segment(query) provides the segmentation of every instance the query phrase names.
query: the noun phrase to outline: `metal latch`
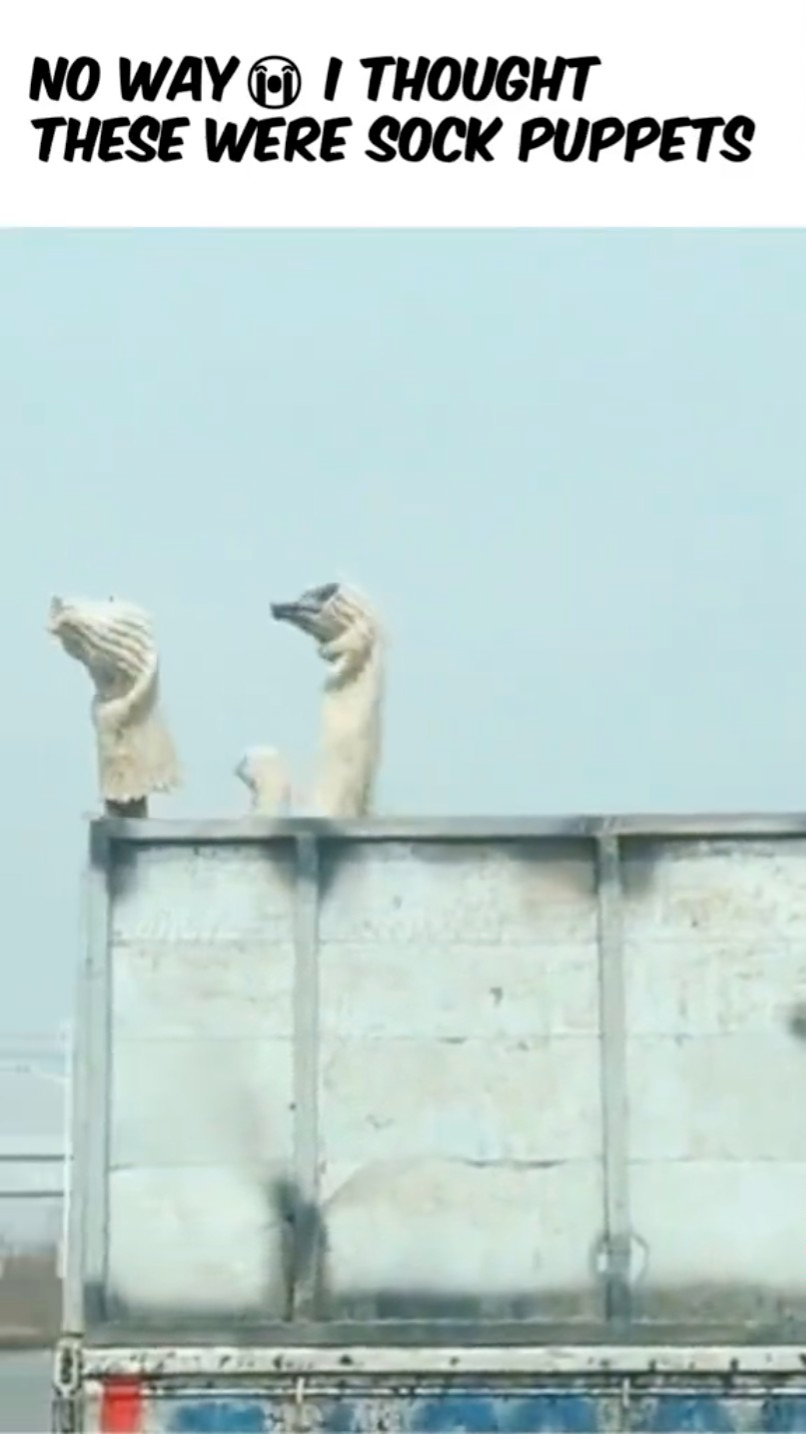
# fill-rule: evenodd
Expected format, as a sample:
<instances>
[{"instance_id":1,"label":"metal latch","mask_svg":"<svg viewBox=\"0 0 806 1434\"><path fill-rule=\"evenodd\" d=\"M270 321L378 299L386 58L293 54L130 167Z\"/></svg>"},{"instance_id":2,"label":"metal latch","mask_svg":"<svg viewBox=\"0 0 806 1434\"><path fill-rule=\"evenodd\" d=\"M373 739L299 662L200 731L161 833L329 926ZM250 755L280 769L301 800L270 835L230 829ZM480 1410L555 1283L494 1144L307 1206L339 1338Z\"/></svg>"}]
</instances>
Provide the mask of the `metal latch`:
<instances>
[{"instance_id":1,"label":"metal latch","mask_svg":"<svg viewBox=\"0 0 806 1434\"><path fill-rule=\"evenodd\" d=\"M74 1337L66 1336L59 1341L55 1351L52 1386L54 1395L51 1404L51 1428L54 1434L77 1434L79 1427L79 1404L82 1373L81 1342Z\"/></svg>"},{"instance_id":2,"label":"metal latch","mask_svg":"<svg viewBox=\"0 0 806 1434\"><path fill-rule=\"evenodd\" d=\"M56 1348L54 1363L53 1384L55 1391L62 1396L68 1397L76 1394L80 1388L81 1378L81 1342L73 1337L67 1336L61 1338Z\"/></svg>"}]
</instances>

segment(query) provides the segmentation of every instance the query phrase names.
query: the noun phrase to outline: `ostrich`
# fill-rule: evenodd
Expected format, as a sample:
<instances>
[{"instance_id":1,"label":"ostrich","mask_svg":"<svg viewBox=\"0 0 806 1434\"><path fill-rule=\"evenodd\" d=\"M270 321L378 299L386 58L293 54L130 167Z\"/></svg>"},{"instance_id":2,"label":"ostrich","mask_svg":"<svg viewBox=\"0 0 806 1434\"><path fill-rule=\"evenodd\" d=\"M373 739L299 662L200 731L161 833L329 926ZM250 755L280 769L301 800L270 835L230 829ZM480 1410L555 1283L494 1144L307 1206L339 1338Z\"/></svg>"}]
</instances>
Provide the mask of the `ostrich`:
<instances>
[{"instance_id":1,"label":"ostrich","mask_svg":"<svg viewBox=\"0 0 806 1434\"><path fill-rule=\"evenodd\" d=\"M256 815L279 815L287 812L290 800L290 783L279 754L273 747L249 747L234 770L235 774L247 787L251 796L251 810Z\"/></svg>"},{"instance_id":2,"label":"ostrich","mask_svg":"<svg viewBox=\"0 0 806 1434\"><path fill-rule=\"evenodd\" d=\"M172 791L179 785L180 775L173 742L159 710L159 660L148 615L137 606L118 600L98 601L52 598L47 630L60 641L66 652L86 668L95 688L91 713L96 732L99 784L109 814L146 816L148 798L152 793Z\"/></svg>"},{"instance_id":3,"label":"ostrich","mask_svg":"<svg viewBox=\"0 0 806 1434\"><path fill-rule=\"evenodd\" d=\"M320 657L330 666L324 686L319 765L312 802L316 815L340 818L359 817L371 811L373 790L381 753L381 713L383 697L383 641L377 617L363 597L339 583L333 582L306 590L296 601L271 604L273 618L291 623L315 639Z\"/></svg>"}]
</instances>

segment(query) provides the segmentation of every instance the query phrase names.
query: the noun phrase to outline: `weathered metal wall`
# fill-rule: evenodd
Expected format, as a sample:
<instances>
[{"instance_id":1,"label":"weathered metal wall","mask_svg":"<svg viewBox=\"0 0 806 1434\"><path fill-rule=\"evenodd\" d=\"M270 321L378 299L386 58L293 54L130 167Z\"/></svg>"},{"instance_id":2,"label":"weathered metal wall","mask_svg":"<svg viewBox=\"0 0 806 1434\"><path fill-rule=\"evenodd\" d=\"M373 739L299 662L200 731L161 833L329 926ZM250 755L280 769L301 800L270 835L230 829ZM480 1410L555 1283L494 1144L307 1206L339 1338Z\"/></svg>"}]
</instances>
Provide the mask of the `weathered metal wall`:
<instances>
[{"instance_id":1,"label":"weathered metal wall","mask_svg":"<svg viewBox=\"0 0 806 1434\"><path fill-rule=\"evenodd\" d=\"M318 1041L318 1082L311 1080L306 1110L316 1112L318 1163L309 1172L327 1232L321 1305L326 1313L359 1316L602 1316L602 1295L592 1267L603 1218L598 1024L597 915L593 848L559 844L433 843L327 846L322 850L318 1017L308 1008L298 1036L311 1047Z\"/></svg>"},{"instance_id":2,"label":"weathered metal wall","mask_svg":"<svg viewBox=\"0 0 806 1434\"><path fill-rule=\"evenodd\" d=\"M642 1327L762 1327L768 1339L790 1337L789 1320L803 1319L806 1131L798 1097L806 1055L792 1018L806 984L806 844L797 840L622 839L604 833L576 838L362 840L114 842L109 850L111 923L95 943L85 1159L90 1210L84 1255L89 1280L105 1284L110 1314L173 1318L528 1319L592 1330L607 1318ZM112 1093L108 1162L97 1137L107 1055ZM112 1013L108 1052L96 1031L107 1002ZM108 1199L108 1248L97 1236L105 1195Z\"/></svg>"},{"instance_id":3,"label":"weathered metal wall","mask_svg":"<svg viewBox=\"0 0 806 1434\"><path fill-rule=\"evenodd\" d=\"M287 1231L280 1191L293 1188L292 1113L294 948L293 943L294 847L274 845L269 851L256 847L153 848L116 867L111 929L112 1091L109 1160L109 1273L111 1293L126 1306L283 1317L287 1311Z\"/></svg>"},{"instance_id":4,"label":"weathered metal wall","mask_svg":"<svg viewBox=\"0 0 806 1434\"><path fill-rule=\"evenodd\" d=\"M652 1319L748 1320L783 1329L789 1316L803 1315L806 1272L806 1047L799 1033L797 1012L806 992L806 841L639 841L625 846L623 870L629 1132L628 1216L637 1236L635 1314Z\"/></svg>"}]
</instances>

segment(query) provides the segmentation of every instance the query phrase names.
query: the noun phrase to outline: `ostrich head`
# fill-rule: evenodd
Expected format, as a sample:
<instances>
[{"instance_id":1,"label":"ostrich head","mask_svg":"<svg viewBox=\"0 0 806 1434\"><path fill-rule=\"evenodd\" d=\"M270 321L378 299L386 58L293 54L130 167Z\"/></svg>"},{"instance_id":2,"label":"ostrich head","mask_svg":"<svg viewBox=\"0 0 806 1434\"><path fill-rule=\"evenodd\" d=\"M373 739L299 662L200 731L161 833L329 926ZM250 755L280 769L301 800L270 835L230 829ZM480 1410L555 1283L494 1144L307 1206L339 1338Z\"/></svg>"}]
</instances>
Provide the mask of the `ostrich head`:
<instances>
[{"instance_id":1,"label":"ostrich head","mask_svg":"<svg viewBox=\"0 0 806 1434\"><path fill-rule=\"evenodd\" d=\"M356 674L364 665L378 644L379 634L377 619L365 599L339 583L332 582L307 589L295 601L272 603L270 612L276 620L289 622L316 640L320 657L335 666L335 675L346 678Z\"/></svg>"},{"instance_id":2,"label":"ostrich head","mask_svg":"<svg viewBox=\"0 0 806 1434\"><path fill-rule=\"evenodd\" d=\"M113 598L99 601L80 598L53 597L50 605L47 628L49 633L58 639L66 653L86 666L93 676L107 676L112 672L134 678L155 649L149 615L137 605Z\"/></svg>"}]
</instances>

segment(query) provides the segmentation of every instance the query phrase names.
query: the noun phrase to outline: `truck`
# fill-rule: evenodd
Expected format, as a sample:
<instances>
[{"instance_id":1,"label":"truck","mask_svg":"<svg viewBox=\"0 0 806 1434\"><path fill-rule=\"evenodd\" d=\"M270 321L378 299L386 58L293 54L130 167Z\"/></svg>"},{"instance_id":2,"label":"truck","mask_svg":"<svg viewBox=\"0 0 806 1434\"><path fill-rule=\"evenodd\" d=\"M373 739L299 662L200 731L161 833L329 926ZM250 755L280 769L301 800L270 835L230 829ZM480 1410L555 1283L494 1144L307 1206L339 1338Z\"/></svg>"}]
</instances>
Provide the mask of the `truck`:
<instances>
[{"instance_id":1,"label":"truck","mask_svg":"<svg viewBox=\"0 0 806 1434\"><path fill-rule=\"evenodd\" d=\"M53 1425L62 1434L228 1434L474 1431L536 1434L540 1431L806 1431L806 817L761 815L534 819L164 820L103 816L90 822L85 945L78 984L61 1332L54 1361Z\"/></svg>"}]
</instances>

